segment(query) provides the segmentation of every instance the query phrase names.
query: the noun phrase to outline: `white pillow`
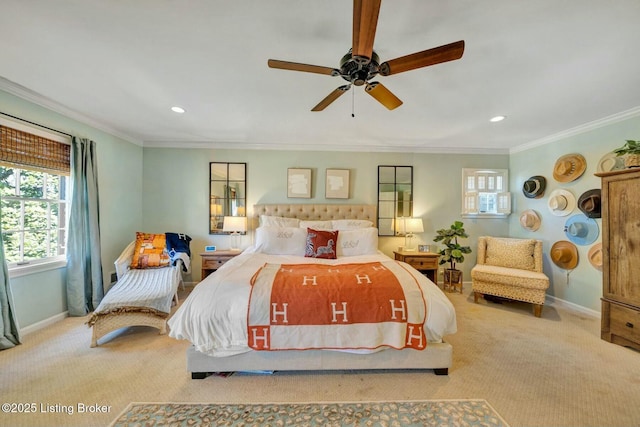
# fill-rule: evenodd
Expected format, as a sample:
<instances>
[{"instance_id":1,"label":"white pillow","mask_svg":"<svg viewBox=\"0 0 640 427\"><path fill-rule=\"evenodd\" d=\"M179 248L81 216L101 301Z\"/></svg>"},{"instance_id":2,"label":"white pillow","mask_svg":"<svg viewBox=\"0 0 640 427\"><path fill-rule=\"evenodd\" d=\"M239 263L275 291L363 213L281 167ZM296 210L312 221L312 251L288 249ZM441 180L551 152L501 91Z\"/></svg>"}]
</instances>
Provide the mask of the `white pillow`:
<instances>
[{"instance_id":1,"label":"white pillow","mask_svg":"<svg viewBox=\"0 0 640 427\"><path fill-rule=\"evenodd\" d=\"M332 220L332 228L335 230L350 230L355 229L373 227L373 221L353 219L341 219L339 220Z\"/></svg>"},{"instance_id":2,"label":"white pillow","mask_svg":"<svg viewBox=\"0 0 640 427\"><path fill-rule=\"evenodd\" d=\"M256 251L264 253L278 255L293 255L304 256L306 243L306 229L295 227L258 227L256 230Z\"/></svg>"},{"instance_id":3,"label":"white pillow","mask_svg":"<svg viewBox=\"0 0 640 427\"><path fill-rule=\"evenodd\" d=\"M363 228L349 230L344 230L339 232L337 242L337 257L343 257L376 254L378 250L378 232L377 228L371 227Z\"/></svg>"},{"instance_id":4,"label":"white pillow","mask_svg":"<svg viewBox=\"0 0 640 427\"><path fill-rule=\"evenodd\" d=\"M321 221L317 220L315 221L305 220L301 220L298 227L305 229L310 228L318 230L333 230L332 220Z\"/></svg>"},{"instance_id":5,"label":"white pillow","mask_svg":"<svg viewBox=\"0 0 640 427\"><path fill-rule=\"evenodd\" d=\"M277 227L298 227L300 220L296 218L291 218L275 216L260 215L260 226Z\"/></svg>"}]
</instances>

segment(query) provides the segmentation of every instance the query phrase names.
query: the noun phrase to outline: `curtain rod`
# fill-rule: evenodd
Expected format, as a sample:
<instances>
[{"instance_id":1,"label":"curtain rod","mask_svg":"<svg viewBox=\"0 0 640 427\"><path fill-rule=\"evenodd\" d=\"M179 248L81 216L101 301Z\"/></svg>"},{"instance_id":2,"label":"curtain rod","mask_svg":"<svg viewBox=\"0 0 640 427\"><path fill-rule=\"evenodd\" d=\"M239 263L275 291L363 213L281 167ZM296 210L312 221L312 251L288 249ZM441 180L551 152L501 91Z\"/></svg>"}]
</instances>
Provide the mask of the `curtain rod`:
<instances>
[{"instance_id":1,"label":"curtain rod","mask_svg":"<svg viewBox=\"0 0 640 427\"><path fill-rule=\"evenodd\" d=\"M65 135L73 139L72 135L65 132L60 131L37 123L17 117L0 111L0 115L1 114L8 117L19 120L23 122L31 124L39 127Z\"/></svg>"}]
</instances>

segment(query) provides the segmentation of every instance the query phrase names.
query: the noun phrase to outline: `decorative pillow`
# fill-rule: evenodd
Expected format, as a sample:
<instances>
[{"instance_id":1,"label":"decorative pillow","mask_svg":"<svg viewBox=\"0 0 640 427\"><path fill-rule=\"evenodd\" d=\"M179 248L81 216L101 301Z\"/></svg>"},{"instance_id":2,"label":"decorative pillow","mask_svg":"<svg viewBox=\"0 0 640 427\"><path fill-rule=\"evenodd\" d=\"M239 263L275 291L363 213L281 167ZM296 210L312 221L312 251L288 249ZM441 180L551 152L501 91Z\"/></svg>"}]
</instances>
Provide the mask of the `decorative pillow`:
<instances>
[{"instance_id":1,"label":"decorative pillow","mask_svg":"<svg viewBox=\"0 0 640 427\"><path fill-rule=\"evenodd\" d=\"M338 237L337 250L337 256L341 257L376 254L378 251L378 232L377 228L371 227L364 228L349 230L341 230Z\"/></svg>"},{"instance_id":2,"label":"decorative pillow","mask_svg":"<svg viewBox=\"0 0 640 427\"><path fill-rule=\"evenodd\" d=\"M534 270L535 266L534 251L536 240L530 239L495 238L488 236L485 260L485 264L503 267L527 270Z\"/></svg>"},{"instance_id":3,"label":"decorative pillow","mask_svg":"<svg viewBox=\"0 0 640 427\"><path fill-rule=\"evenodd\" d=\"M338 239L338 231L317 230L311 228L307 228L306 244L305 249L305 257L321 258L328 259L337 259L337 252L336 247Z\"/></svg>"},{"instance_id":4,"label":"decorative pillow","mask_svg":"<svg viewBox=\"0 0 640 427\"><path fill-rule=\"evenodd\" d=\"M260 215L260 226L277 227L298 227L300 220L296 218L291 218L275 216Z\"/></svg>"},{"instance_id":5,"label":"decorative pillow","mask_svg":"<svg viewBox=\"0 0 640 427\"><path fill-rule=\"evenodd\" d=\"M332 230L348 230L364 228L373 227L373 222L367 220L347 219L341 219L339 220L332 220Z\"/></svg>"},{"instance_id":6,"label":"decorative pillow","mask_svg":"<svg viewBox=\"0 0 640 427\"><path fill-rule=\"evenodd\" d=\"M305 252L306 235L306 231L297 227L263 227L256 228L256 250L259 252L276 255L291 255L304 256Z\"/></svg>"},{"instance_id":7,"label":"decorative pillow","mask_svg":"<svg viewBox=\"0 0 640 427\"><path fill-rule=\"evenodd\" d=\"M321 220L312 221L310 220L300 220L299 227L304 229L311 228L315 230L333 230L332 220L319 221Z\"/></svg>"},{"instance_id":8,"label":"decorative pillow","mask_svg":"<svg viewBox=\"0 0 640 427\"><path fill-rule=\"evenodd\" d=\"M170 258L166 248L166 236L164 233L160 234L155 234L136 232L136 241L130 268L137 269L164 267L169 266L170 262Z\"/></svg>"}]
</instances>

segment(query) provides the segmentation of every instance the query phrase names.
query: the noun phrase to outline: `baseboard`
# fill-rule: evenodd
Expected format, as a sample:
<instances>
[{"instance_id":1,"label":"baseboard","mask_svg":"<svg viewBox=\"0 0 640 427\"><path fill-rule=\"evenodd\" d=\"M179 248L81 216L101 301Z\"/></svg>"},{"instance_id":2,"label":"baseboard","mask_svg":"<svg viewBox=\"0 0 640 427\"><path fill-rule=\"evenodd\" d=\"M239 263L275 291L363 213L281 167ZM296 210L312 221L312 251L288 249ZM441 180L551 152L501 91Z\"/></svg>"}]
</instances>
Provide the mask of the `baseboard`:
<instances>
[{"instance_id":1,"label":"baseboard","mask_svg":"<svg viewBox=\"0 0 640 427\"><path fill-rule=\"evenodd\" d=\"M36 323L20 329L20 335L24 336L37 331L62 320L68 316L68 311L55 315L49 318L43 320Z\"/></svg>"},{"instance_id":2,"label":"baseboard","mask_svg":"<svg viewBox=\"0 0 640 427\"><path fill-rule=\"evenodd\" d=\"M547 298L555 305L562 306L562 307L570 310L575 311L588 316L599 319L601 318L601 313L598 311L567 301L550 295L546 295L546 299Z\"/></svg>"}]
</instances>

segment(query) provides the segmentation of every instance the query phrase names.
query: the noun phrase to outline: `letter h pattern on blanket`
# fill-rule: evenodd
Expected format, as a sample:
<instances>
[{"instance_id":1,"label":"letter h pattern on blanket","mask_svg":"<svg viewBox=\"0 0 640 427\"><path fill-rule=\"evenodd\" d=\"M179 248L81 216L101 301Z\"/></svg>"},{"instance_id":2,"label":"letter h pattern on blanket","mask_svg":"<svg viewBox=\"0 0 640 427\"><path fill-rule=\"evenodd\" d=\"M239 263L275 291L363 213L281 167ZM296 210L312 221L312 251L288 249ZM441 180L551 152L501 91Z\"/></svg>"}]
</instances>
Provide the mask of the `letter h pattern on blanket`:
<instances>
[{"instance_id":1,"label":"letter h pattern on blanket","mask_svg":"<svg viewBox=\"0 0 640 427\"><path fill-rule=\"evenodd\" d=\"M381 347L425 349L426 339L423 326L426 315L426 303L420 287L415 278L398 263L392 261L384 264L379 262L355 264L325 265L313 264L267 264L253 276L248 315L248 328L249 346L256 350L313 349L375 349Z\"/></svg>"}]
</instances>

